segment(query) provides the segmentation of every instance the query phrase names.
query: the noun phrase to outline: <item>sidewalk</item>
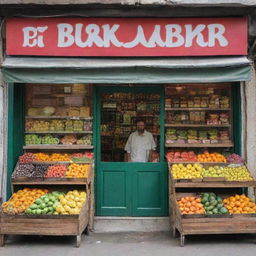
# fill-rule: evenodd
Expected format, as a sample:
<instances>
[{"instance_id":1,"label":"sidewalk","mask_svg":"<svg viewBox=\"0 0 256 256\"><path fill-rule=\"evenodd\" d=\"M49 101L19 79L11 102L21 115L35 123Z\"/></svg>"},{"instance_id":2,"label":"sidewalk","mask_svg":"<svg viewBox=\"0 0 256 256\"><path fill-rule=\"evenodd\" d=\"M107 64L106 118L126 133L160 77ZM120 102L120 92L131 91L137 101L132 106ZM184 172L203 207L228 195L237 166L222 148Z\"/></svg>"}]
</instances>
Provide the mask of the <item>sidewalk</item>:
<instances>
[{"instance_id":1,"label":"sidewalk","mask_svg":"<svg viewBox=\"0 0 256 256\"><path fill-rule=\"evenodd\" d=\"M52 237L20 236L8 237L5 247L0 248L0 256L19 256L23 255L30 256L57 256L61 255L66 256L80 255L93 256L166 256L181 256L185 255L194 256L215 256L219 255L224 256L240 256L244 255L249 256L255 256L256 250L256 235L236 235L214 236L191 236L187 238L185 247L179 247L179 239L172 238L169 232L157 232L153 233L92 233L88 236L83 235L80 249L75 247L75 239L72 237Z\"/></svg>"}]
</instances>

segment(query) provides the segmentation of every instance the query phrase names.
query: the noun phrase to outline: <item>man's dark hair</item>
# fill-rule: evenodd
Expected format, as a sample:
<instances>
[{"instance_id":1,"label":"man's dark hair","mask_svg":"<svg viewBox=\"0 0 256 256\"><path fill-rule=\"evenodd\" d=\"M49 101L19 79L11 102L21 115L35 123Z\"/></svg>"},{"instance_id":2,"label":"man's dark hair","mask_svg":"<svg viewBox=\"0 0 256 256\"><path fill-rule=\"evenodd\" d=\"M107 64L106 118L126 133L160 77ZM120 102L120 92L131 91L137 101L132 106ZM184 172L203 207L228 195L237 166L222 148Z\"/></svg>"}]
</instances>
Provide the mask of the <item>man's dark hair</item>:
<instances>
[{"instance_id":1,"label":"man's dark hair","mask_svg":"<svg viewBox=\"0 0 256 256\"><path fill-rule=\"evenodd\" d=\"M143 122L145 125L145 121L141 119L137 119L139 120L136 120L136 124L140 123L138 122Z\"/></svg>"}]
</instances>

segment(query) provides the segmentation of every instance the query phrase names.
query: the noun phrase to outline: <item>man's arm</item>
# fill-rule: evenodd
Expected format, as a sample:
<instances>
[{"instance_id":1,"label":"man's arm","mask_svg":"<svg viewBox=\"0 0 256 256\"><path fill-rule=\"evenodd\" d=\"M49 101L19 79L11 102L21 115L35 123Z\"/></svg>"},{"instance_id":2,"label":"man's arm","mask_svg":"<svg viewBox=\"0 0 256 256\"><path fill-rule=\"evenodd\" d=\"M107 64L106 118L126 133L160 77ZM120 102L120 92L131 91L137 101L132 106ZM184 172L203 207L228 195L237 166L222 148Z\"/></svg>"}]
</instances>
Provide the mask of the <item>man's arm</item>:
<instances>
[{"instance_id":1,"label":"man's arm","mask_svg":"<svg viewBox=\"0 0 256 256\"><path fill-rule=\"evenodd\" d=\"M127 153L127 161L130 162L131 160L131 142L132 138L131 140L131 135L130 135L125 146L125 150Z\"/></svg>"},{"instance_id":2,"label":"man's arm","mask_svg":"<svg viewBox=\"0 0 256 256\"><path fill-rule=\"evenodd\" d=\"M156 144L153 136L151 133L151 150L149 152L149 162L152 162L153 160L153 156L152 158L153 154L153 153L156 149Z\"/></svg>"}]
</instances>

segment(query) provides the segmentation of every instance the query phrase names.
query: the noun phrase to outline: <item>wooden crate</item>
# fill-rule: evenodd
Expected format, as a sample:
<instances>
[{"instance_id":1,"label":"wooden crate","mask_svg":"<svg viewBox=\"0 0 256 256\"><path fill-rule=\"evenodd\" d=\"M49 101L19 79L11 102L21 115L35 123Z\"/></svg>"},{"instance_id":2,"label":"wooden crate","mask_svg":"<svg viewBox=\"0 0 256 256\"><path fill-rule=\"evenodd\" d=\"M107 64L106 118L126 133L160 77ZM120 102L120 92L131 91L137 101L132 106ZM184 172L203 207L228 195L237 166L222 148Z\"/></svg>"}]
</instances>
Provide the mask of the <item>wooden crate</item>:
<instances>
[{"instance_id":1,"label":"wooden crate","mask_svg":"<svg viewBox=\"0 0 256 256\"><path fill-rule=\"evenodd\" d=\"M25 214L15 215L10 215L1 213L0 220L0 246L4 246L4 235L33 235L66 236L76 236L76 246L79 247L81 240L81 236L84 231L88 231L89 217L89 200L87 200L83 206L79 215L29 215Z\"/></svg>"},{"instance_id":2,"label":"wooden crate","mask_svg":"<svg viewBox=\"0 0 256 256\"><path fill-rule=\"evenodd\" d=\"M256 214L235 214L213 215L198 214L182 215L178 207L177 202L181 197L188 196L198 196L199 194L192 193L189 189L219 189L223 192L218 193L223 199L238 189L244 188L253 187L255 192L256 183L254 176L254 181L222 181L218 180L209 182L192 182L192 180L180 181L174 180L170 172L169 173L169 206L170 222L173 229L173 234L175 237L178 230L180 234L180 245L184 246L186 235L213 234L235 234L256 233ZM179 193L179 189L183 189L183 192Z\"/></svg>"},{"instance_id":3,"label":"wooden crate","mask_svg":"<svg viewBox=\"0 0 256 256\"><path fill-rule=\"evenodd\" d=\"M94 212L94 176L93 165L91 165L88 174L88 178L84 179L78 178L43 178L39 180L36 178L30 178L12 179L12 183L11 185L13 193L22 187L28 186L42 186L49 189L50 191L55 190L57 186L63 189L60 190L66 191L65 186L71 186L75 189L79 186L84 188L87 194L86 202L83 206L79 215L29 215L25 214L15 215L10 215L2 213L0 215L0 246L4 246L4 235L39 235L76 236L76 243L78 248L80 245L82 232L86 231L87 235L93 228Z\"/></svg>"},{"instance_id":4,"label":"wooden crate","mask_svg":"<svg viewBox=\"0 0 256 256\"><path fill-rule=\"evenodd\" d=\"M175 222L174 220L173 231L174 235L176 235L176 231L178 230L180 234L180 246L184 246L185 240L185 235L192 235L215 234L239 234L256 233L256 216L249 214L239 214L239 216L229 214L221 215L213 215L209 216L205 215L198 215L192 216L194 215L185 216L180 214L178 207L176 207Z\"/></svg>"}]
</instances>

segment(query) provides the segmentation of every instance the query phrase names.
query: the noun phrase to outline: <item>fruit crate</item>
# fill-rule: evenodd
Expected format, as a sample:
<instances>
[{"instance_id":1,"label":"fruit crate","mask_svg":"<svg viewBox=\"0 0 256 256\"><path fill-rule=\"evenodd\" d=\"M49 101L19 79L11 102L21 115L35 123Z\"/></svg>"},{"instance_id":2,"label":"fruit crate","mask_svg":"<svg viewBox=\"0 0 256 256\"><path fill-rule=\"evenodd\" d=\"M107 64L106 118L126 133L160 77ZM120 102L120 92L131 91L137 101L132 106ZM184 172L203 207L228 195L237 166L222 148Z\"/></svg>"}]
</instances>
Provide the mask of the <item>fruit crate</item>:
<instances>
[{"instance_id":1,"label":"fruit crate","mask_svg":"<svg viewBox=\"0 0 256 256\"><path fill-rule=\"evenodd\" d=\"M176 237L179 230L180 235L180 246L184 246L185 242L185 235L193 235L216 234L241 234L256 233L256 214L214 214L210 215L206 214L182 214L177 203L177 202L181 197L190 195L195 196L197 194L185 193L177 193L173 200L174 210L175 212L173 226L173 236ZM224 198L225 196L221 197Z\"/></svg>"},{"instance_id":2,"label":"fruit crate","mask_svg":"<svg viewBox=\"0 0 256 256\"><path fill-rule=\"evenodd\" d=\"M95 206L94 199L94 166L92 163L86 179L70 178L44 178L40 179L34 178L27 178L25 177L12 179L11 188L13 193L22 188L27 187L39 187L49 188L49 190L55 190L57 189L65 191L67 187L78 188L78 187L84 189L87 193L87 199L79 215L26 215L28 214L10 215L0 212L0 246L4 246L4 239L6 235L37 235L76 236L76 246L79 247L81 240L81 236L84 231L89 235L89 230L93 230Z\"/></svg>"},{"instance_id":3,"label":"fruit crate","mask_svg":"<svg viewBox=\"0 0 256 256\"><path fill-rule=\"evenodd\" d=\"M225 187L225 186L232 187L232 186L237 187L251 187L256 186L256 180L254 176L246 164L243 164L246 168L250 174L250 176L254 179L250 180L246 181L247 180L241 181L232 181L228 180L224 177L205 177L201 178L181 179L174 179L170 170L173 164L178 164L176 163L170 163L169 161L168 165L170 181L176 187L192 187L203 186L207 187L209 186L211 187L214 183L214 186ZM221 166L225 167L229 165L225 163L191 163L185 162L187 163L180 162L180 164L199 164L203 166L203 167L214 166ZM206 184L208 183L213 183L211 184Z\"/></svg>"},{"instance_id":4,"label":"fruit crate","mask_svg":"<svg viewBox=\"0 0 256 256\"><path fill-rule=\"evenodd\" d=\"M89 230L89 200L86 200L83 206L79 215L26 215L28 214L10 215L1 213L0 218L0 246L4 246L4 239L6 235L37 235L60 236L76 236L76 246L79 247L81 242L81 236L84 231L88 234Z\"/></svg>"}]
</instances>

